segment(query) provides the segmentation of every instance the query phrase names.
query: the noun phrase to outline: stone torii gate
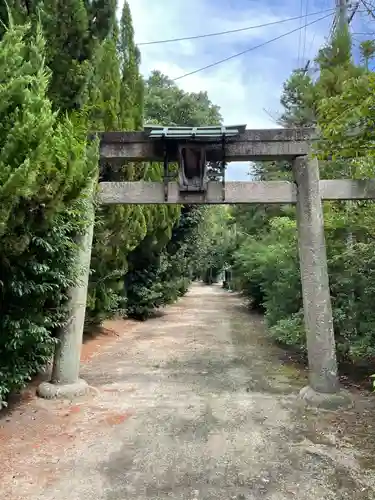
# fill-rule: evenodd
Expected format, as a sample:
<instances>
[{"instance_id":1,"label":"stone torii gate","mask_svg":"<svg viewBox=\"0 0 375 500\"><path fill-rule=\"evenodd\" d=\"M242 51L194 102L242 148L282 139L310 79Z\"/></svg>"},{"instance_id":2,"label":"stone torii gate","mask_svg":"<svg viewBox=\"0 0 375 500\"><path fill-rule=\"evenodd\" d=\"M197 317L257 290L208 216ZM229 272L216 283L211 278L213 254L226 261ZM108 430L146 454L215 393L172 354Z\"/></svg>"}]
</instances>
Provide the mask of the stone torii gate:
<instances>
[{"instance_id":1,"label":"stone torii gate","mask_svg":"<svg viewBox=\"0 0 375 500\"><path fill-rule=\"evenodd\" d=\"M170 203L193 204L296 204L300 264L309 369L309 385L301 390L300 396L310 404L332 408L348 404L350 399L347 393L340 388L338 378L323 221L322 200L375 199L375 183L371 181L337 180L319 180L318 160L309 157L311 141L316 137L313 129L288 129L246 130L245 126L192 128L186 127L160 127L154 126L139 132L113 132L100 134L100 164L110 164L113 168L126 162L147 161L164 162L164 182L101 182L99 186L99 201L103 204L157 204ZM38 389L39 396L47 398L60 397L71 397L84 393L89 385L79 377L81 347L85 312L93 230L93 221L81 241L80 261L79 265L83 272L79 283L70 293L70 320L61 332L59 344L56 349L51 382L43 382ZM271 161L286 160L293 165L294 182L281 181L261 182L225 182L223 178L209 181L207 166L212 162L222 162L222 167L229 161ZM179 165L178 179L173 181L168 169L168 163L177 161Z\"/></svg>"}]
</instances>

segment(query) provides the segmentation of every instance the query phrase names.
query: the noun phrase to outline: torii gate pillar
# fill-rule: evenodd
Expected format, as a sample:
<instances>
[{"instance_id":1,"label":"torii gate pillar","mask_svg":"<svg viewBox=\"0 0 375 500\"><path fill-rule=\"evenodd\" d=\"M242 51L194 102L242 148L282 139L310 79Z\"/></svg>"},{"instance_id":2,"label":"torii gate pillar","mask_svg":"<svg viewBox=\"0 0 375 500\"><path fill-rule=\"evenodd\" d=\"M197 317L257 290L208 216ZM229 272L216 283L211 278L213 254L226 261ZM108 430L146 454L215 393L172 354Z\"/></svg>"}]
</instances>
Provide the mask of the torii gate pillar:
<instances>
[{"instance_id":1,"label":"torii gate pillar","mask_svg":"<svg viewBox=\"0 0 375 500\"><path fill-rule=\"evenodd\" d=\"M331 301L328 275L323 212L319 183L319 167L317 159L309 159L305 156L296 158L293 162L293 170L297 191L297 219L300 266L306 336L309 368L309 385L301 390L301 397L315 406L331 408L343 405L347 405L350 400L349 395L339 388Z\"/></svg>"},{"instance_id":2,"label":"torii gate pillar","mask_svg":"<svg viewBox=\"0 0 375 500\"><path fill-rule=\"evenodd\" d=\"M67 306L68 312L68 320L59 332L59 342L56 346L54 356L51 380L40 384L37 390L38 395L46 399L61 398L69 399L85 394L89 388L88 384L80 376L81 351L83 338L88 287L95 218L93 199L94 183L87 190L87 225L85 231L76 240L78 249L75 265L75 271L78 282L68 290L69 298Z\"/></svg>"}]
</instances>

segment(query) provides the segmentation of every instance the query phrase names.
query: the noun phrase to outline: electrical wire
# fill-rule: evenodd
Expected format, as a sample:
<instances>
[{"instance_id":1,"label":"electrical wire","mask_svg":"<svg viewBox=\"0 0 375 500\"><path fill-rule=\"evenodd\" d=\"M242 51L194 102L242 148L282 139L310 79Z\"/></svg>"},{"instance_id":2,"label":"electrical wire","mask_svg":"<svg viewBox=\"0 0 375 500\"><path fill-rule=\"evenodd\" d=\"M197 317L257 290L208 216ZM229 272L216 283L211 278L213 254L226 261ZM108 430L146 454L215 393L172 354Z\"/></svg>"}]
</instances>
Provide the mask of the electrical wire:
<instances>
[{"instance_id":1,"label":"electrical wire","mask_svg":"<svg viewBox=\"0 0 375 500\"><path fill-rule=\"evenodd\" d=\"M329 32L328 39L330 39L332 38L336 28L337 21L337 17L338 16L334 15L332 20L332 24L331 24Z\"/></svg>"},{"instance_id":2,"label":"electrical wire","mask_svg":"<svg viewBox=\"0 0 375 500\"><path fill-rule=\"evenodd\" d=\"M348 18L348 24L350 25L357 11L358 10L360 5L360 1L356 1L358 2L354 5L352 10Z\"/></svg>"},{"instance_id":3,"label":"electrical wire","mask_svg":"<svg viewBox=\"0 0 375 500\"><path fill-rule=\"evenodd\" d=\"M373 3L369 0L364 1L360 0L360 2L362 2L368 10L368 7L372 8L370 9L375 9L375 7L374 3Z\"/></svg>"},{"instance_id":4,"label":"electrical wire","mask_svg":"<svg viewBox=\"0 0 375 500\"><path fill-rule=\"evenodd\" d=\"M316 36L316 32L315 30L312 37L309 41L309 47L307 53L306 51L306 56L307 60L305 68L305 75L310 69L311 64L311 60L313 57L313 49Z\"/></svg>"},{"instance_id":5,"label":"electrical wire","mask_svg":"<svg viewBox=\"0 0 375 500\"><path fill-rule=\"evenodd\" d=\"M308 55L308 60L311 61L312 56L313 52L313 48L316 36L316 32L314 32L313 36L309 44L309 49L307 53ZM308 66L310 66L310 62L309 61Z\"/></svg>"},{"instance_id":6,"label":"electrical wire","mask_svg":"<svg viewBox=\"0 0 375 500\"><path fill-rule=\"evenodd\" d=\"M298 16L284 19L263 24L230 30L200 35L191 36L179 38L168 39L160 40L138 43L135 45L142 46L167 43L184 41L224 35L228 34L241 32L275 25L290 21L296 20L300 19L306 16ZM334 11L336 8L331 8L308 14L308 17L325 13Z\"/></svg>"},{"instance_id":7,"label":"electrical wire","mask_svg":"<svg viewBox=\"0 0 375 500\"><path fill-rule=\"evenodd\" d=\"M300 28L298 36L298 48L297 61L297 65L300 66L301 56L301 48L302 34L302 30L303 22L302 24L303 12L303 0L300 0L300 14L299 16L300 24L299 26Z\"/></svg>"},{"instance_id":8,"label":"electrical wire","mask_svg":"<svg viewBox=\"0 0 375 500\"><path fill-rule=\"evenodd\" d=\"M361 13L366 12L368 11L359 10L359 7L361 3L361 0L357 0L348 18L348 24L351 30L352 30L351 23L353 20L356 13ZM308 54L310 57L307 62L305 69L305 73L309 70L311 59L311 53L316 34L314 31L314 35L309 48ZM337 22L337 18L336 14L333 18L330 28L329 32L329 36L328 39L331 39L336 28ZM355 34L361 34L361 33L353 33L352 31L352 35ZM367 33L363 33L362 34L366 34Z\"/></svg>"},{"instance_id":9,"label":"electrical wire","mask_svg":"<svg viewBox=\"0 0 375 500\"><path fill-rule=\"evenodd\" d=\"M307 22L309 5L309 1L307 0L306 1L305 13L304 20L304 29L303 42L302 59L301 63L302 62L305 60L306 51L306 47L307 29Z\"/></svg>"},{"instance_id":10,"label":"electrical wire","mask_svg":"<svg viewBox=\"0 0 375 500\"><path fill-rule=\"evenodd\" d=\"M373 10L371 10L375 8L374 7L369 1L368 3L364 0L362 0L362 4L363 4L369 16L375 19L375 14Z\"/></svg>"},{"instance_id":11,"label":"electrical wire","mask_svg":"<svg viewBox=\"0 0 375 500\"><path fill-rule=\"evenodd\" d=\"M269 44L282 38L298 31L302 28L300 27L292 30L269 40L258 45L249 48L245 50L228 57L215 62L205 66L182 75L173 79L173 81L176 81L186 77L216 66L223 63L238 57L242 55L255 50L263 47ZM307 26L314 24L331 16L333 14L331 13L307 24Z\"/></svg>"}]
</instances>

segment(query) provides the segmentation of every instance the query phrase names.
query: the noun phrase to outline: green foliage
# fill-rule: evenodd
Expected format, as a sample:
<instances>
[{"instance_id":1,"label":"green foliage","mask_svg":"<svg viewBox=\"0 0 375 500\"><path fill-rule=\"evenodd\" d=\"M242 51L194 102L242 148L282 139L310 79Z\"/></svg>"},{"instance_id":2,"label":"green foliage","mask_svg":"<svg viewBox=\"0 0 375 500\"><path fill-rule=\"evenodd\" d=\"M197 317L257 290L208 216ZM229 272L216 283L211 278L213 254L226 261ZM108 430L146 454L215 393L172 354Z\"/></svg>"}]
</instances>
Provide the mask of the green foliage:
<instances>
[{"instance_id":1,"label":"green foliage","mask_svg":"<svg viewBox=\"0 0 375 500\"><path fill-rule=\"evenodd\" d=\"M76 251L75 236L83 232L87 223L84 216L86 201L81 194L94 174L97 161L97 144L87 147L86 140L86 130L80 126L79 120L64 118L58 119L47 96L50 74L44 63L45 42L38 27L32 35L30 25L11 25L0 42L0 114L1 118L0 137L0 315L0 401L4 400L10 391L21 387L48 359L55 344L54 335L65 320L66 291L78 279L70 271L74 266Z\"/></svg>"},{"instance_id":2,"label":"green foliage","mask_svg":"<svg viewBox=\"0 0 375 500\"><path fill-rule=\"evenodd\" d=\"M120 102L122 123L121 128L127 130L138 130L142 128L143 120L143 97L144 87L142 78L139 73L140 55L139 51L134 42L134 32L131 14L128 2L124 1L119 33L118 44L119 61L121 72L121 91Z\"/></svg>"},{"instance_id":3,"label":"green foliage","mask_svg":"<svg viewBox=\"0 0 375 500\"><path fill-rule=\"evenodd\" d=\"M219 108L211 103L206 92L192 93L187 93L182 90L170 79L158 71L153 71L151 75L145 84L145 114L147 123L175 126L194 126L213 125L220 124L221 118Z\"/></svg>"},{"instance_id":4,"label":"green foliage","mask_svg":"<svg viewBox=\"0 0 375 500\"><path fill-rule=\"evenodd\" d=\"M0 34L0 203L0 328L0 400L5 400L9 392L19 388L50 359L61 328L67 319L68 290L81 278L77 266L77 239L86 229L93 183L97 178L97 143L87 144L86 138L89 131L138 130L143 127L143 119L167 124L198 125L222 123L219 109L210 102L206 93L185 93L165 76L155 71L145 84L139 72L140 54L134 42L134 33L129 5L125 0L120 23L116 21L116 0L23 1L9 0L9 15L3 4L0 8L1 29ZM186 292L192 278L200 268L199 256L207 260L209 255L208 246L214 244L217 249L215 258L223 264L226 247L218 230L211 239L203 239L203 227L210 212L203 207L135 205L96 207L96 215L86 320L87 324L100 323L106 318L120 314L145 319L156 309L175 300ZM129 163L116 168L101 164L100 178L107 180L162 180L163 167L156 163L136 165Z\"/></svg>"},{"instance_id":5,"label":"green foliage","mask_svg":"<svg viewBox=\"0 0 375 500\"><path fill-rule=\"evenodd\" d=\"M98 40L102 41L108 36L113 34L113 33L116 28L116 18L117 0L84 0L84 4L86 8L90 33L93 41Z\"/></svg>"},{"instance_id":6,"label":"green foliage","mask_svg":"<svg viewBox=\"0 0 375 500\"><path fill-rule=\"evenodd\" d=\"M196 266L194 274L203 278L204 282L209 284L213 281L215 282L221 272L232 264L232 254L236 246L235 228L232 223L233 221L229 210L227 206L212 206L205 208L205 213L198 232L199 238L199 245L196 252L197 260Z\"/></svg>"},{"instance_id":7,"label":"green foliage","mask_svg":"<svg viewBox=\"0 0 375 500\"><path fill-rule=\"evenodd\" d=\"M366 71L369 71L369 63L373 58L375 55L375 40L371 39L373 40L366 40L361 42L360 45L362 60L364 64Z\"/></svg>"},{"instance_id":8,"label":"green foliage","mask_svg":"<svg viewBox=\"0 0 375 500\"><path fill-rule=\"evenodd\" d=\"M45 53L46 63L51 71L48 92L54 109L71 111L79 109L85 104L83 97L86 88L88 75L91 69L92 56L97 46L116 28L116 0L91 0L53 0L8 0L9 11L14 22L21 25L31 21L34 31L41 20L44 37L47 41ZM9 23L7 4L3 1L0 7L0 40L3 35Z\"/></svg>"},{"instance_id":9,"label":"green foliage","mask_svg":"<svg viewBox=\"0 0 375 500\"><path fill-rule=\"evenodd\" d=\"M320 167L322 178L348 178L365 179L374 176L374 106L375 84L374 73L369 70L369 58L374 57L373 44L364 44L362 48L363 66L354 64L351 55L351 41L348 29L336 32L331 42L321 49L316 60L320 71L315 81L302 71L295 71L285 85L281 100L284 110L280 122L287 126L317 126L321 136L315 151L321 160ZM237 284L253 307L263 308L270 333L276 341L305 352L305 339L296 238L295 215L293 207L235 207L232 211L237 226L238 248L234 256L234 268ZM336 343L340 359L353 362L373 359L375 342L374 333L375 319L373 311L375 281L373 272L375 205L372 201L358 202L330 202L324 204L324 209L329 273ZM256 180L291 179L290 169L280 163L256 165Z\"/></svg>"},{"instance_id":10,"label":"green foliage","mask_svg":"<svg viewBox=\"0 0 375 500\"><path fill-rule=\"evenodd\" d=\"M93 57L93 62L87 85L85 100L87 103L85 108L88 115L88 119L93 131L104 131L117 130L121 128L120 100L121 86L119 61L116 46L116 40L112 38L108 38L96 47Z\"/></svg>"},{"instance_id":11,"label":"green foliage","mask_svg":"<svg viewBox=\"0 0 375 500\"><path fill-rule=\"evenodd\" d=\"M125 313L124 277L128 269L128 254L135 249L147 234L149 225L155 223L152 211L145 206L122 206L98 207L97 211L91 264L92 270L89 286L89 298L87 306L87 323L100 323L105 319L119 313ZM99 131L135 129L141 112L135 105L138 90L137 85L140 78L131 22L130 11L126 10L126 3L119 30L115 30L96 48L84 100L87 103L85 107L91 129ZM140 177L132 164L126 164L111 176L111 180L132 180ZM126 73L125 53L134 63L131 73ZM144 170L141 165L140 171Z\"/></svg>"},{"instance_id":12,"label":"green foliage","mask_svg":"<svg viewBox=\"0 0 375 500\"><path fill-rule=\"evenodd\" d=\"M371 360L375 354L375 336L374 332L375 316L373 305L375 298L375 265L374 254L375 245L373 241L367 243L361 243L357 242L340 253L334 253L330 260L331 291L333 299L334 322L341 355L355 361L362 360Z\"/></svg>"},{"instance_id":13,"label":"green foliage","mask_svg":"<svg viewBox=\"0 0 375 500\"><path fill-rule=\"evenodd\" d=\"M322 156L327 156L329 151L333 151L334 158L354 158L354 164L360 177L365 178L372 174L371 167L373 168L375 153L372 142L375 136L374 130L375 120L375 114L374 110L375 102L374 94L375 90L375 73L365 73L349 79L341 93L335 96L323 99L320 104L320 126L322 137L320 152Z\"/></svg>"},{"instance_id":14,"label":"green foliage","mask_svg":"<svg viewBox=\"0 0 375 500\"><path fill-rule=\"evenodd\" d=\"M196 272L196 263L199 258L196 251L199 246L197 234L205 212L203 208L182 207L162 206L148 208L147 218L147 235L128 257L129 269L125 277L126 305L128 315L142 319L152 314L154 309L172 302L186 292L192 277ZM221 119L218 108L211 103L205 93L186 93L168 78L155 70L145 84L144 94L145 122L172 125L203 125L220 123ZM149 166L144 177L151 180L162 180L162 166L157 164ZM123 12L128 12L125 4ZM128 55L125 59L130 60Z\"/></svg>"},{"instance_id":15,"label":"green foliage","mask_svg":"<svg viewBox=\"0 0 375 500\"><path fill-rule=\"evenodd\" d=\"M125 285L127 305L127 313L134 318L145 319L153 314L153 310L175 301L181 295L182 291L186 291L190 276L189 268L190 264L189 251L191 247L187 241L190 235L189 230L195 225L193 220L188 221L189 215L185 209L179 218L179 211L175 213L175 222L174 227L164 226L158 223L129 257L129 270L125 278Z\"/></svg>"},{"instance_id":16,"label":"green foliage","mask_svg":"<svg viewBox=\"0 0 375 500\"><path fill-rule=\"evenodd\" d=\"M262 307L266 312L266 318L268 326L272 327L281 320L300 310L301 306L299 267L296 244L296 226L294 221L287 217L278 217L271 220L270 229L257 237L249 236L242 243L234 256L234 266L235 274L241 277L241 288L247 292L251 306L257 308Z\"/></svg>"},{"instance_id":17,"label":"green foliage","mask_svg":"<svg viewBox=\"0 0 375 500\"><path fill-rule=\"evenodd\" d=\"M288 80L284 83L282 95L280 100L284 110L279 120L280 124L286 127L307 127L316 122L314 105L315 95L313 82L310 76L303 70L298 69L294 71Z\"/></svg>"},{"instance_id":18,"label":"green foliage","mask_svg":"<svg viewBox=\"0 0 375 500\"><path fill-rule=\"evenodd\" d=\"M48 44L47 53L47 62L52 72L51 80L49 89L50 97L57 109L64 109L68 110L79 109L81 94L85 84L89 67L88 31L89 27L87 12L83 0L66 0L53 2L43 2L43 23Z\"/></svg>"},{"instance_id":19,"label":"green foliage","mask_svg":"<svg viewBox=\"0 0 375 500\"><path fill-rule=\"evenodd\" d=\"M269 327L269 332L274 340L282 345L297 351L304 355L306 354L306 343L303 310L299 310L298 312L292 313L286 317L281 319L276 323Z\"/></svg>"}]
</instances>

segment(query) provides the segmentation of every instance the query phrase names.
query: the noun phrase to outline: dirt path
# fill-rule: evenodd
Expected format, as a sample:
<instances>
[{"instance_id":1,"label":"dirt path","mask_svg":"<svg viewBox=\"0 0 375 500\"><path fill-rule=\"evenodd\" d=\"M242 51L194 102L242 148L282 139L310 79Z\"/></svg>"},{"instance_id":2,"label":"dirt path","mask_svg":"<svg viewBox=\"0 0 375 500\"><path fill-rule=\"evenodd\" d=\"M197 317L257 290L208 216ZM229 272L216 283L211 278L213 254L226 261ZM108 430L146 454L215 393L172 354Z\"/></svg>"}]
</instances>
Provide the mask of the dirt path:
<instances>
[{"instance_id":1,"label":"dirt path","mask_svg":"<svg viewBox=\"0 0 375 500\"><path fill-rule=\"evenodd\" d=\"M92 387L91 394L73 402L46 401L34 398L20 406L10 417L0 420L0 441L1 445L0 488L1 497L13 500L144 500L148 499L201 500L287 500L334 500L341 499L362 500L375 498L375 467L373 458L375 450L374 407L371 396L358 395L356 410L334 413L302 409L296 394L306 381L305 374L281 362L278 350L268 343L260 319L249 315L238 298L218 288L195 285L188 295L159 318L139 324L103 346L100 355L92 357L83 367L82 374Z\"/></svg>"}]
</instances>

